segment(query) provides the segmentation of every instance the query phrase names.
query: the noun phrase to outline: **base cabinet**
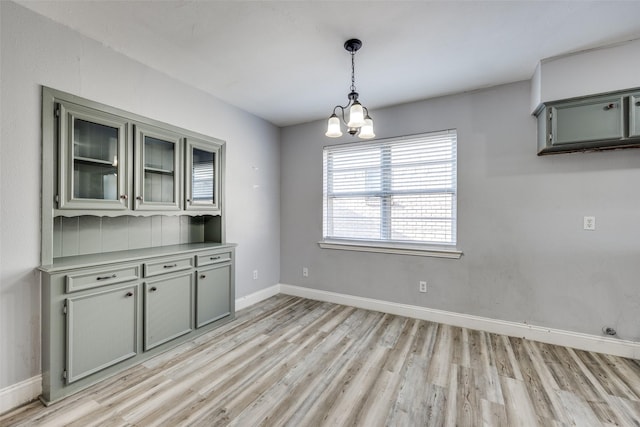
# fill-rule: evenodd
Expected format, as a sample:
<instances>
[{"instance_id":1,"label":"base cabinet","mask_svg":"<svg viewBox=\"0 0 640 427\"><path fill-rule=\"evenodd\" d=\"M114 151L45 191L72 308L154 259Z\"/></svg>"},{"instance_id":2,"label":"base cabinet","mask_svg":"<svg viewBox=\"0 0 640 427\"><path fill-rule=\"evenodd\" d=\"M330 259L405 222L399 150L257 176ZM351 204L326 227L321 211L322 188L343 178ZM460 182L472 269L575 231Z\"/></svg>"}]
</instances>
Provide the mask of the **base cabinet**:
<instances>
[{"instance_id":1,"label":"base cabinet","mask_svg":"<svg viewBox=\"0 0 640 427\"><path fill-rule=\"evenodd\" d=\"M229 300L229 295L231 276L231 264L225 264L215 267L202 269L197 272L197 282L196 327L200 328L230 314L229 310L230 306L225 302Z\"/></svg>"},{"instance_id":2,"label":"base cabinet","mask_svg":"<svg viewBox=\"0 0 640 427\"><path fill-rule=\"evenodd\" d=\"M43 391L41 399L45 404L50 404L233 319L235 314L234 267L235 244L199 243L155 248L62 258L56 264L41 267L42 275L42 363Z\"/></svg>"},{"instance_id":3,"label":"base cabinet","mask_svg":"<svg viewBox=\"0 0 640 427\"><path fill-rule=\"evenodd\" d=\"M67 354L66 363L67 383L71 383L134 356L138 353L137 333L137 315L138 283L124 287L118 287L106 291L68 298L66 303L67 317Z\"/></svg>"},{"instance_id":4,"label":"base cabinet","mask_svg":"<svg viewBox=\"0 0 640 427\"><path fill-rule=\"evenodd\" d=\"M145 351L149 350L173 339L188 333L193 329L193 273L189 272L176 276L153 280L145 283L145 297L144 310L145 314L144 343ZM228 299L223 303L228 307Z\"/></svg>"}]
</instances>

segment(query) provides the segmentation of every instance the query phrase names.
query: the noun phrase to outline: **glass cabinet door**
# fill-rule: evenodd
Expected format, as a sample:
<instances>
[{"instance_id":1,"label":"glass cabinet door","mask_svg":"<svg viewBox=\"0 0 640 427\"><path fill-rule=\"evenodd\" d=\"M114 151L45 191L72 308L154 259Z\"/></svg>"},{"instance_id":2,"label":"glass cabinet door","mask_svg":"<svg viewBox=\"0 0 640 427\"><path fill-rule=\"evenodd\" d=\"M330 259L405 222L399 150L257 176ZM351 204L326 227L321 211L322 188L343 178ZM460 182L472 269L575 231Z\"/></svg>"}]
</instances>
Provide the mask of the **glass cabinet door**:
<instances>
[{"instance_id":1,"label":"glass cabinet door","mask_svg":"<svg viewBox=\"0 0 640 427\"><path fill-rule=\"evenodd\" d=\"M100 209L119 210L128 208L128 197L126 189L126 147L127 135L126 131L127 121L122 118L68 103L62 103L57 105L59 118L58 128L60 141L59 148L59 182L58 209Z\"/></svg>"},{"instance_id":2,"label":"glass cabinet door","mask_svg":"<svg viewBox=\"0 0 640 427\"><path fill-rule=\"evenodd\" d=\"M640 137L640 93L634 93L629 98L629 137L634 137L632 138Z\"/></svg>"},{"instance_id":3,"label":"glass cabinet door","mask_svg":"<svg viewBox=\"0 0 640 427\"><path fill-rule=\"evenodd\" d=\"M220 146L215 144L198 141L191 139L187 139L186 145L185 196L185 210L216 210L220 209L219 198L220 178Z\"/></svg>"},{"instance_id":4,"label":"glass cabinet door","mask_svg":"<svg viewBox=\"0 0 640 427\"><path fill-rule=\"evenodd\" d=\"M180 165L180 136L163 130L142 126L136 126L136 137L135 154L136 160L135 209L142 210L180 210L180 201L181 172Z\"/></svg>"}]
</instances>

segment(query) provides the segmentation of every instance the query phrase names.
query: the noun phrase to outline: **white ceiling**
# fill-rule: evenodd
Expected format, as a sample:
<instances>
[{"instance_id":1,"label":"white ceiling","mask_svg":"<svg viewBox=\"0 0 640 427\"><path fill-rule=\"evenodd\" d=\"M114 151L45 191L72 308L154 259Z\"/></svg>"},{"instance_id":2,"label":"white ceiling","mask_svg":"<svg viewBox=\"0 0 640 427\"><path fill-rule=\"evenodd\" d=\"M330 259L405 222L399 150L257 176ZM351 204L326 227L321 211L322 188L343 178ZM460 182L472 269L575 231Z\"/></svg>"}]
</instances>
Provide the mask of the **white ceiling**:
<instances>
[{"instance_id":1,"label":"white ceiling","mask_svg":"<svg viewBox=\"0 0 640 427\"><path fill-rule=\"evenodd\" d=\"M363 47L356 55L356 85L362 103L369 108L374 119L376 108L531 78L537 62L541 59L640 37L640 1L232 1L23 1L19 3L96 40L113 49L280 126L327 118L336 104L345 104L350 82L350 57L343 47L344 40L355 37L363 40Z\"/></svg>"}]
</instances>

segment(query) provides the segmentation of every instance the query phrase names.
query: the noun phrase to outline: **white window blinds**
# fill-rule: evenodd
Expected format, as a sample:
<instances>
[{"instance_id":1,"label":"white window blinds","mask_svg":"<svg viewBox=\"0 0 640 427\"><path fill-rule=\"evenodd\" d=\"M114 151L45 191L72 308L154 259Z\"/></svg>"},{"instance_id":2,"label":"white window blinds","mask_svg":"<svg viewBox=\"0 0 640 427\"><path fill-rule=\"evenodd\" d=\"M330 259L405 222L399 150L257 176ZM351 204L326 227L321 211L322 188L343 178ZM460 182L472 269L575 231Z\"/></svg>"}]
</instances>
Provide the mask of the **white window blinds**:
<instances>
[{"instance_id":1,"label":"white window blinds","mask_svg":"<svg viewBox=\"0 0 640 427\"><path fill-rule=\"evenodd\" d=\"M455 129L438 132L369 142L324 147L323 164L323 239L328 240L351 240L400 243L451 245L456 245L456 217L457 135Z\"/></svg>"}]
</instances>

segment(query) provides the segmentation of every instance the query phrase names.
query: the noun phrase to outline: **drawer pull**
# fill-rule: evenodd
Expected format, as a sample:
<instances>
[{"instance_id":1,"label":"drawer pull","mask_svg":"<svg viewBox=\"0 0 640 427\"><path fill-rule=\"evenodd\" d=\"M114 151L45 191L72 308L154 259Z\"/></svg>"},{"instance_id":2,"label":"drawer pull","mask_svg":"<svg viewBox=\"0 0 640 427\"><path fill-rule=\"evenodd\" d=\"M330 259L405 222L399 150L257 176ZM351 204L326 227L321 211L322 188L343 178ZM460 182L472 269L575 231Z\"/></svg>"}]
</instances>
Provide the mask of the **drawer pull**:
<instances>
[{"instance_id":1,"label":"drawer pull","mask_svg":"<svg viewBox=\"0 0 640 427\"><path fill-rule=\"evenodd\" d=\"M607 104L604 108L604 110L608 110L617 108L617 103L611 103Z\"/></svg>"},{"instance_id":2,"label":"drawer pull","mask_svg":"<svg viewBox=\"0 0 640 427\"><path fill-rule=\"evenodd\" d=\"M157 291L157 287L153 286L155 287L151 287L149 290L150 292L154 292Z\"/></svg>"},{"instance_id":3,"label":"drawer pull","mask_svg":"<svg viewBox=\"0 0 640 427\"><path fill-rule=\"evenodd\" d=\"M129 297L133 296L133 293L131 292L127 292L125 295L125 297Z\"/></svg>"},{"instance_id":4,"label":"drawer pull","mask_svg":"<svg viewBox=\"0 0 640 427\"><path fill-rule=\"evenodd\" d=\"M115 273L110 276L101 276L96 278L96 280L100 281L101 280L106 280L110 279L115 278L117 277L117 273L116 275Z\"/></svg>"},{"instance_id":5,"label":"drawer pull","mask_svg":"<svg viewBox=\"0 0 640 427\"><path fill-rule=\"evenodd\" d=\"M210 260L217 260L221 258L221 256L214 256L216 257L211 257Z\"/></svg>"},{"instance_id":6,"label":"drawer pull","mask_svg":"<svg viewBox=\"0 0 640 427\"><path fill-rule=\"evenodd\" d=\"M177 267L177 264L172 264L168 265L165 265L163 266L165 269Z\"/></svg>"},{"instance_id":7,"label":"drawer pull","mask_svg":"<svg viewBox=\"0 0 640 427\"><path fill-rule=\"evenodd\" d=\"M200 274L200 279L205 279L206 277L206 275L202 274L201 276Z\"/></svg>"}]
</instances>

